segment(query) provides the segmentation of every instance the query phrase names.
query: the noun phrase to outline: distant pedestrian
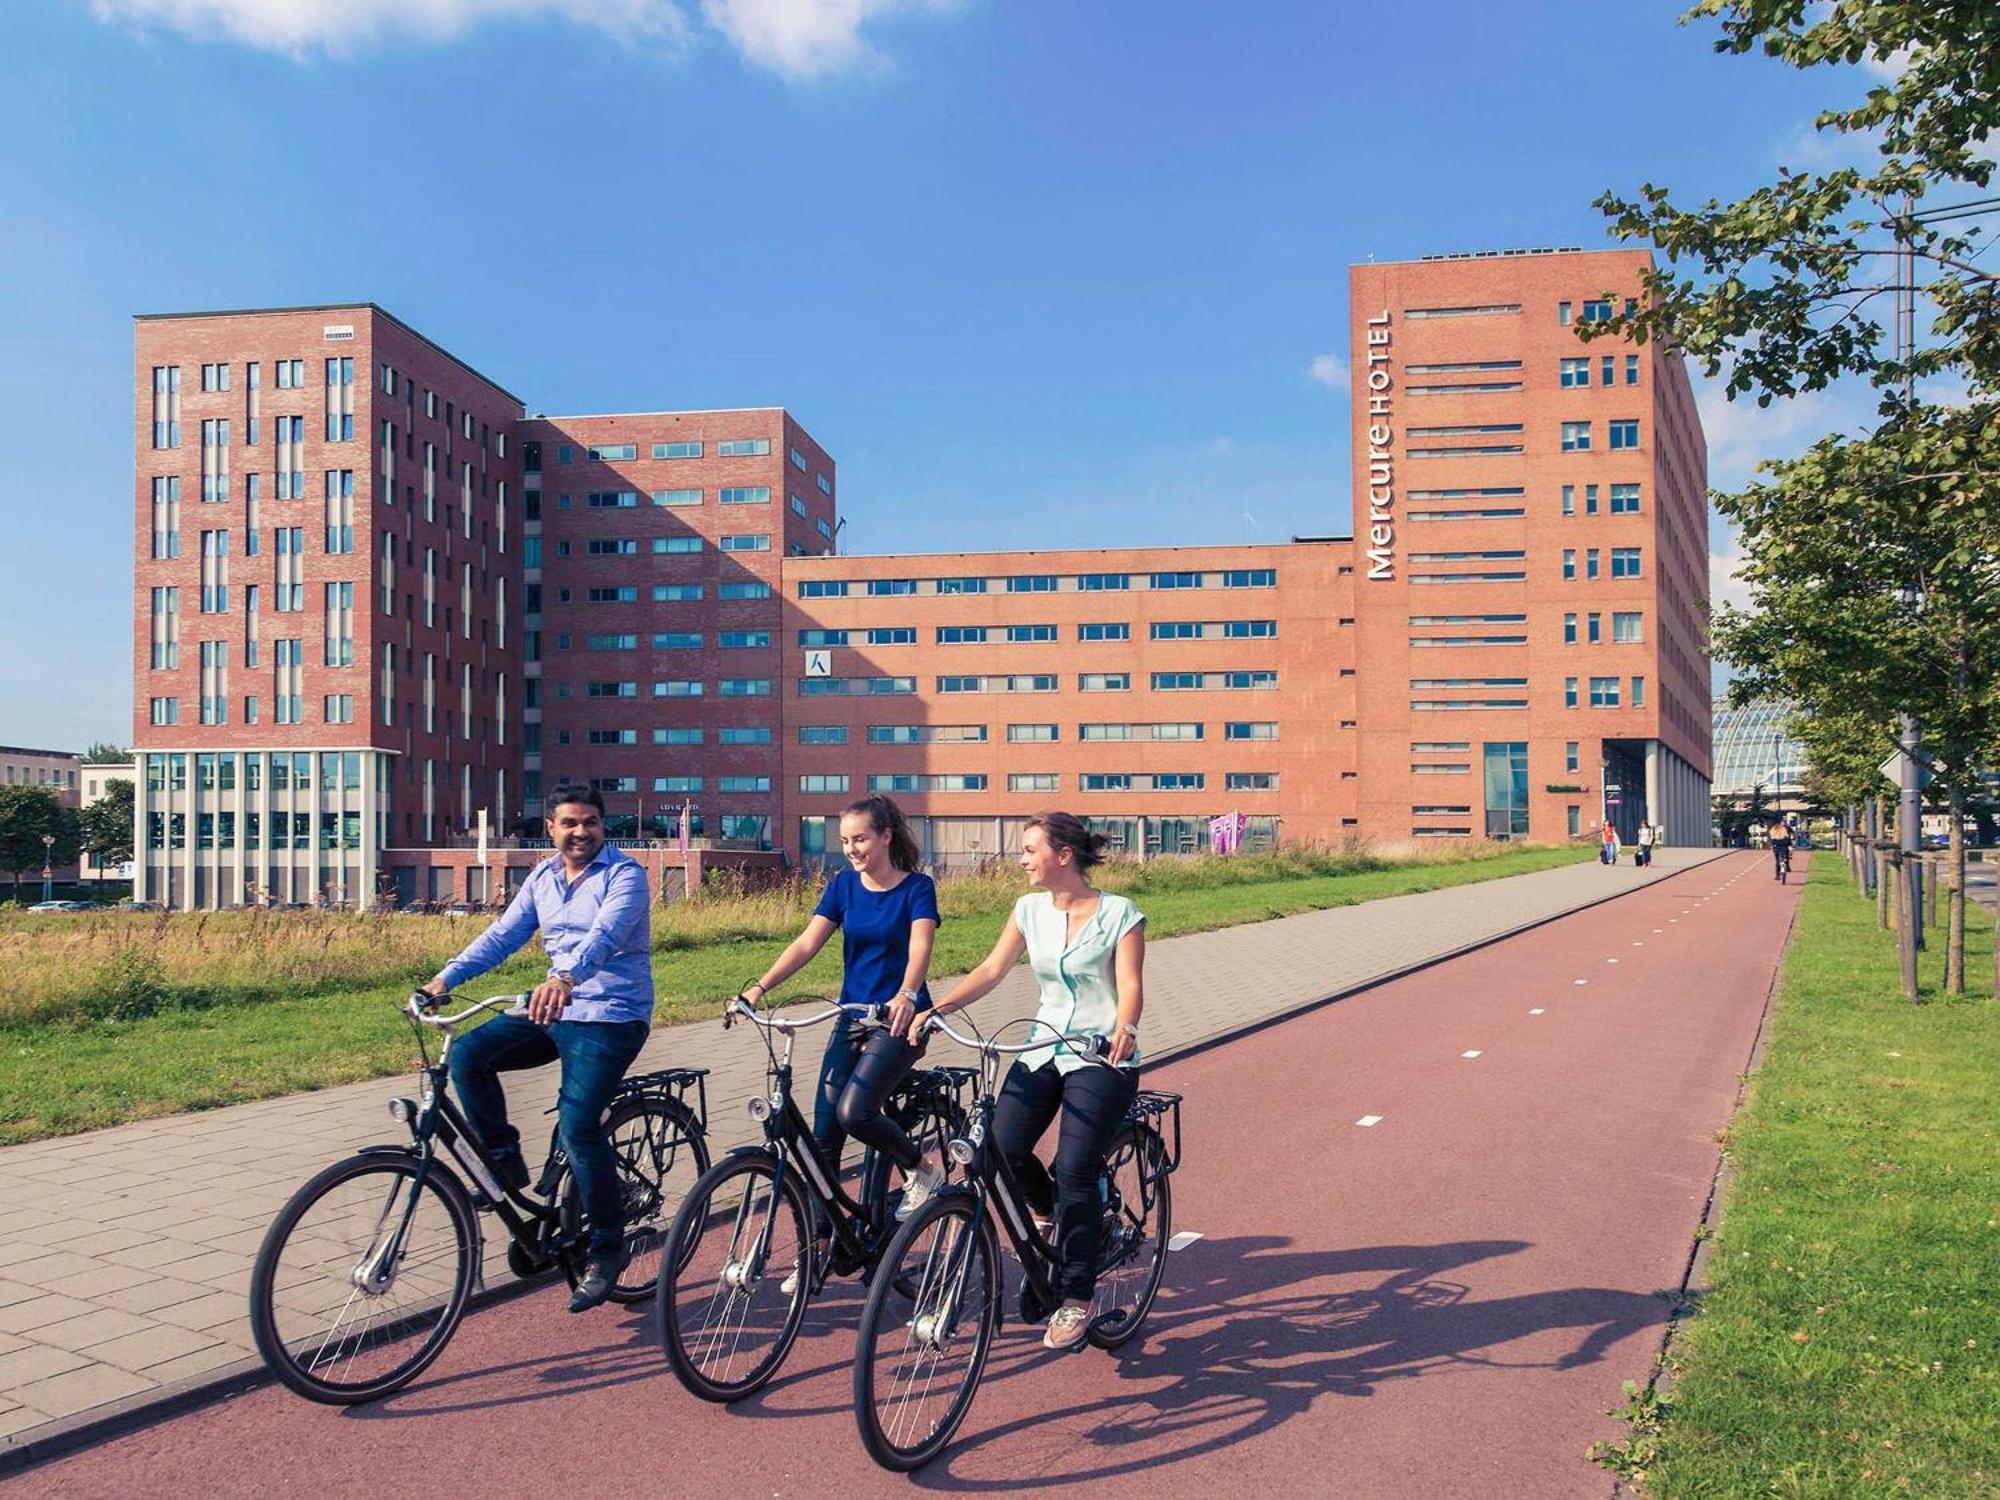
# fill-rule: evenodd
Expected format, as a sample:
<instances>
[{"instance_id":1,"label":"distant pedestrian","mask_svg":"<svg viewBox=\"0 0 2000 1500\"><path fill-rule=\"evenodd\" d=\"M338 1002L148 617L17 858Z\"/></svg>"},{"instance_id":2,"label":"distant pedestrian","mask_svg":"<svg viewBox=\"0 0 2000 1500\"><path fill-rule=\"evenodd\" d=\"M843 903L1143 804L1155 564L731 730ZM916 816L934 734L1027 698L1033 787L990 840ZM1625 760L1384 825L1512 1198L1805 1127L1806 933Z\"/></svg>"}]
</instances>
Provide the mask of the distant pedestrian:
<instances>
[{"instance_id":1,"label":"distant pedestrian","mask_svg":"<svg viewBox=\"0 0 2000 1500\"><path fill-rule=\"evenodd\" d=\"M1637 833L1635 861L1638 867L1649 867L1656 838L1656 831L1649 821L1642 820Z\"/></svg>"},{"instance_id":2,"label":"distant pedestrian","mask_svg":"<svg viewBox=\"0 0 2000 1500\"><path fill-rule=\"evenodd\" d=\"M1614 822L1607 818L1602 826L1600 859L1602 863L1608 866L1615 866L1619 855L1619 834Z\"/></svg>"}]
</instances>

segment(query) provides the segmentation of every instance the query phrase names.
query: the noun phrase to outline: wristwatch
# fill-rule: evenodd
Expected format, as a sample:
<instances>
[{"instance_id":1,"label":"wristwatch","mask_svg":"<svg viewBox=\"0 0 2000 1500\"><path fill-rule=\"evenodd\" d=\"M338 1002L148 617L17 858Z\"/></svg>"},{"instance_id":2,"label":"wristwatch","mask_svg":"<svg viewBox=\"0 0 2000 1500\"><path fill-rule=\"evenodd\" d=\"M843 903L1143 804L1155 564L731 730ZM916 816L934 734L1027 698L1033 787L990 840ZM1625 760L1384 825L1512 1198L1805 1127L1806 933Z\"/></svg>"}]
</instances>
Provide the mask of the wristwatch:
<instances>
[{"instance_id":1,"label":"wristwatch","mask_svg":"<svg viewBox=\"0 0 2000 1500\"><path fill-rule=\"evenodd\" d=\"M559 981L574 989L576 983L571 972L567 970L551 970L548 977L552 980Z\"/></svg>"},{"instance_id":2,"label":"wristwatch","mask_svg":"<svg viewBox=\"0 0 2000 1500\"><path fill-rule=\"evenodd\" d=\"M896 998L909 1000L914 1005L920 998L917 991L906 988L898 992Z\"/></svg>"}]
</instances>

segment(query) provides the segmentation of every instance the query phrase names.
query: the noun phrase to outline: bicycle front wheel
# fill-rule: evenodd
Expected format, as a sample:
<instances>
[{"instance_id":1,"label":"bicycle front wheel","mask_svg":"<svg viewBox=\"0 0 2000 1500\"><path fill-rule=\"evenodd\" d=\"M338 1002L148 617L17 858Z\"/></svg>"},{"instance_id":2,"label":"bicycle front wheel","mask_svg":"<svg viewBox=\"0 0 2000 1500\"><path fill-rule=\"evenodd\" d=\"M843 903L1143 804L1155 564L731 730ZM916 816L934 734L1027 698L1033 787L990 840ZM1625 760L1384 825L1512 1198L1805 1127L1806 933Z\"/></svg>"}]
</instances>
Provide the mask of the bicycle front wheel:
<instances>
[{"instance_id":1,"label":"bicycle front wheel","mask_svg":"<svg viewBox=\"0 0 2000 1500\"><path fill-rule=\"evenodd\" d=\"M366 1154L336 1163L309 1180L281 1210L261 1245L251 1280L251 1321L255 1343L268 1368L293 1391L316 1402L352 1404L380 1398L404 1386L435 1359L456 1329L473 1285L478 1238L473 1208L455 1178L435 1166L419 1179L419 1160L409 1155Z\"/></svg>"},{"instance_id":2,"label":"bicycle front wheel","mask_svg":"<svg viewBox=\"0 0 2000 1500\"><path fill-rule=\"evenodd\" d=\"M974 1196L959 1190L932 1200L912 1216L890 1242L873 1277L858 1332L853 1401L863 1443L877 1464L904 1473L928 1462L945 1448L962 1422L975 1395L999 1317L1000 1278L995 1234Z\"/></svg>"},{"instance_id":3,"label":"bicycle front wheel","mask_svg":"<svg viewBox=\"0 0 2000 1500\"><path fill-rule=\"evenodd\" d=\"M638 1303L654 1295L658 1283L661 1247L678 1208L709 1165L705 1139L692 1111L678 1101L640 1094L614 1104L604 1125L614 1153L625 1222L625 1246L631 1258L610 1296L620 1304ZM584 1217L573 1172L566 1169L556 1191L566 1231L580 1232Z\"/></svg>"},{"instance_id":4,"label":"bicycle front wheel","mask_svg":"<svg viewBox=\"0 0 2000 1500\"><path fill-rule=\"evenodd\" d=\"M1105 1203L1098 1276L1090 1312L1090 1341L1099 1348L1115 1349L1136 1336L1158 1293L1164 1271L1171 1228L1171 1179L1165 1172L1165 1147L1156 1131L1128 1124L1116 1136L1103 1173Z\"/></svg>"},{"instance_id":5,"label":"bicycle front wheel","mask_svg":"<svg viewBox=\"0 0 2000 1500\"><path fill-rule=\"evenodd\" d=\"M761 1388L779 1368L797 1338L815 1272L808 1213L796 1172L779 1176L776 1161L764 1152L727 1157L698 1181L679 1208L661 1251L654 1330L676 1375L693 1394L716 1403L737 1400Z\"/></svg>"}]
</instances>

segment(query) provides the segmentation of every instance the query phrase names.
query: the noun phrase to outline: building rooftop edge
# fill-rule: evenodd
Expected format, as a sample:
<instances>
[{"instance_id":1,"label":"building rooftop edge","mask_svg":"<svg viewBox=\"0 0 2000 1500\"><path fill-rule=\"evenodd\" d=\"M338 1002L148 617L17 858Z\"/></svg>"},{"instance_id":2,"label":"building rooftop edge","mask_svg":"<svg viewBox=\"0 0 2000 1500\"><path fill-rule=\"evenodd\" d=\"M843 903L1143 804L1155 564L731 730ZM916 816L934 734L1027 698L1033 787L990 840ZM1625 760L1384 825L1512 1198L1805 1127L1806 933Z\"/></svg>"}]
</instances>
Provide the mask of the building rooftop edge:
<instances>
[{"instance_id":1,"label":"building rooftop edge","mask_svg":"<svg viewBox=\"0 0 2000 1500\"><path fill-rule=\"evenodd\" d=\"M505 396L525 410L526 403L520 396L491 378L380 305L371 301L349 301L332 303L271 306L266 307L199 310L133 314L134 322L189 320L209 318L270 315L300 313L366 310L375 313Z\"/></svg>"},{"instance_id":2,"label":"building rooftop edge","mask_svg":"<svg viewBox=\"0 0 2000 1500\"><path fill-rule=\"evenodd\" d=\"M22 755L82 761L81 752L7 745L0 745L0 755Z\"/></svg>"},{"instance_id":3,"label":"building rooftop edge","mask_svg":"<svg viewBox=\"0 0 2000 1500\"><path fill-rule=\"evenodd\" d=\"M1061 554L1084 553L1107 557L1129 553L1220 552L1279 549L1300 545L1350 544L1355 539L1351 536L1296 536L1287 540L1227 543L1146 545L1140 544L1116 547L1094 547L1086 545L1064 548L992 549L971 551L869 552L830 553L784 557L783 565L874 560L910 560L928 557L1032 557Z\"/></svg>"},{"instance_id":4,"label":"building rooftop edge","mask_svg":"<svg viewBox=\"0 0 2000 1500\"><path fill-rule=\"evenodd\" d=\"M630 417L684 416L774 412L789 415L789 407L779 405L728 406L717 408L677 408L604 412L568 413L554 413L532 412L527 414L522 420L554 422Z\"/></svg>"},{"instance_id":5,"label":"building rooftop edge","mask_svg":"<svg viewBox=\"0 0 2000 1500\"><path fill-rule=\"evenodd\" d=\"M1541 247L1445 252L1417 256L1374 259L1349 264L1350 271L1385 265L1413 265L1495 261L1553 256L1652 255L1651 246L1610 246L1591 248L1579 246L1546 246Z\"/></svg>"}]
</instances>

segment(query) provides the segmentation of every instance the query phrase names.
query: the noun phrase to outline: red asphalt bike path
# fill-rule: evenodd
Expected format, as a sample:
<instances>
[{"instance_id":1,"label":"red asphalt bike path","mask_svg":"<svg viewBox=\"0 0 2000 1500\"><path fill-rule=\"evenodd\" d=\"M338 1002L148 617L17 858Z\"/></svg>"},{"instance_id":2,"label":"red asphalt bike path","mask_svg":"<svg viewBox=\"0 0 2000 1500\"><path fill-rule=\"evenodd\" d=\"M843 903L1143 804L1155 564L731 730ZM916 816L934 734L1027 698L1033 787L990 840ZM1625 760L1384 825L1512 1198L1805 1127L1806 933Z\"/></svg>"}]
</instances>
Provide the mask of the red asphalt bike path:
<instances>
[{"instance_id":1,"label":"red asphalt bike path","mask_svg":"<svg viewBox=\"0 0 2000 1500\"><path fill-rule=\"evenodd\" d=\"M849 1404L858 1295L852 1282L830 1284L781 1376L762 1394L727 1410L690 1398L667 1369L640 1308L569 1317L553 1287L472 1314L438 1362L412 1388L368 1408L321 1408L269 1387L9 1477L0 1494L59 1496L394 1494L420 1485L455 1494L862 1496L926 1488L1000 1494L1084 1490L1094 1495L1608 1496L1612 1479L1583 1456L1590 1442L1622 1433L1604 1414L1651 1366L1685 1270L1799 892L1775 885L1764 857L1735 855L1148 1073L1148 1084L1185 1093L1186 1159L1175 1186L1175 1229L1205 1236L1173 1257L1145 1335L1118 1354L1049 1355L1009 1311L979 1394L952 1448L909 1479L879 1471L861 1450Z\"/></svg>"}]
</instances>

